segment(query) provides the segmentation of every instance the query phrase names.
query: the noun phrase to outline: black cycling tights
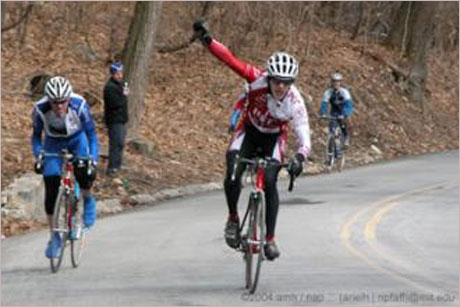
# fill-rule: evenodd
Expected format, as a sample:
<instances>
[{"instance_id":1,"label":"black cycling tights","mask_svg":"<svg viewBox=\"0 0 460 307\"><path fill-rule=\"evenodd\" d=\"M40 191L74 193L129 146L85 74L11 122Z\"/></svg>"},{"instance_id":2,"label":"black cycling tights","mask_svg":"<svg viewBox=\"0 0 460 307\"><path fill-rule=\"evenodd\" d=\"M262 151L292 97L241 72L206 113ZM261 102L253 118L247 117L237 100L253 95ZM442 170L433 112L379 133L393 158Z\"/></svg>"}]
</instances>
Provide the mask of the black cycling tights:
<instances>
[{"instance_id":1,"label":"black cycling tights","mask_svg":"<svg viewBox=\"0 0 460 307\"><path fill-rule=\"evenodd\" d=\"M257 148L258 147L262 149L262 156L272 156L272 153L278 139L278 135L270 135L264 138L265 139L258 138L256 142L251 142L254 138L246 134L240 151L231 151L227 152L226 161L227 159L227 170L224 185L228 208L230 214L236 214L238 200L241 193L241 179L244 168L241 164L237 167L235 174L235 180L231 180L232 175L237 156L239 155L246 158L251 158L255 156ZM267 236L273 236L275 232L275 227L279 204L279 200L277 188L277 179L280 168L279 163L269 165L265 170L265 189L266 215Z\"/></svg>"},{"instance_id":2,"label":"black cycling tights","mask_svg":"<svg viewBox=\"0 0 460 307\"><path fill-rule=\"evenodd\" d=\"M57 196L59 191L60 181L60 176L46 176L44 177L45 189L45 211L47 215L53 215L54 211L54 208Z\"/></svg>"},{"instance_id":3,"label":"black cycling tights","mask_svg":"<svg viewBox=\"0 0 460 307\"><path fill-rule=\"evenodd\" d=\"M59 190L61 176L44 176L45 190L45 211L47 215L53 215L54 209L55 204ZM87 166L79 167L78 168L75 164L74 169L74 173L75 177L79 184L82 191L84 190L88 190L91 188L93 181L87 177Z\"/></svg>"}]
</instances>

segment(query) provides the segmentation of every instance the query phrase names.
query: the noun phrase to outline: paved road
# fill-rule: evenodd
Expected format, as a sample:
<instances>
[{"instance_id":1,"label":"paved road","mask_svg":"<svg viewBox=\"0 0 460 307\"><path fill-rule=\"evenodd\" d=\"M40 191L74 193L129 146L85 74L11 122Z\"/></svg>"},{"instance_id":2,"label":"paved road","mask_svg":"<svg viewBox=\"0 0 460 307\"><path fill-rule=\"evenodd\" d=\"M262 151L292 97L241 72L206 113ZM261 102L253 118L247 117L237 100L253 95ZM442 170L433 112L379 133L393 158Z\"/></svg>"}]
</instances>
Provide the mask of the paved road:
<instances>
[{"instance_id":1,"label":"paved road","mask_svg":"<svg viewBox=\"0 0 460 307\"><path fill-rule=\"evenodd\" d=\"M256 296L248 296L243 287L244 276L242 256L225 246L222 236L226 210L223 193L219 191L184 199L174 200L100 220L91 234L84 261L79 269L72 269L68 257L58 274L51 274L44 252L47 236L44 231L2 240L2 305L125 305L320 305L389 306L418 304L424 306L458 305L459 271L459 228L458 151L446 153L401 160L348 170L341 173L304 178L298 181L296 189L293 193L286 193L287 181L280 182L281 202L277 233L282 256L273 263L264 262L260 285Z\"/></svg>"}]
</instances>

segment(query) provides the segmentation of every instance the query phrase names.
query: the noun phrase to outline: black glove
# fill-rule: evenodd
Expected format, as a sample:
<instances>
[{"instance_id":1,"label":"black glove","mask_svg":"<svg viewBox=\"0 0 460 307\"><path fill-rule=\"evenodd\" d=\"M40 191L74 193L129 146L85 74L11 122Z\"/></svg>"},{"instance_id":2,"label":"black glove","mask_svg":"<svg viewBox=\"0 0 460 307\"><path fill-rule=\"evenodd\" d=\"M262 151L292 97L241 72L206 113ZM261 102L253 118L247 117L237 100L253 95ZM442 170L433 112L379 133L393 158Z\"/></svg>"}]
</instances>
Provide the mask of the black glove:
<instances>
[{"instance_id":1,"label":"black glove","mask_svg":"<svg viewBox=\"0 0 460 307\"><path fill-rule=\"evenodd\" d=\"M200 40L204 46L206 46L210 44L212 40L211 34L210 34L204 21L199 20L199 21L194 22L193 26L194 36Z\"/></svg>"},{"instance_id":2,"label":"black glove","mask_svg":"<svg viewBox=\"0 0 460 307\"><path fill-rule=\"evenodd\" d=\"M43 155L41 152L37 159L34 166L34 170L36 174L41 174L43 173L43 169L44 163Z\"/></svg>"},{"instance_id":3,"label":"black glove","mask_svg":"<svg viewBox=\"0 0 460 307\"><path fill-rule=\"evenodd\" d=\"M92 160L90 160L88 164L87 173L88 179L91 183L92 182L96 179L97 175L97 164Z\"/></svg>"},{"instance_id":4,"label":"black glove","mask_svg":"<svg viewBox=\"0 0 460 307\"><path fill-rule=\"evenodd\" d=\"M290 161L287 169L289 174L294 176L296 177L300 175L302 173L303 169L303 163L305 159L304 156L298 153L299 154L296 154L294 158Z\"/></svg>"}]
</instances>

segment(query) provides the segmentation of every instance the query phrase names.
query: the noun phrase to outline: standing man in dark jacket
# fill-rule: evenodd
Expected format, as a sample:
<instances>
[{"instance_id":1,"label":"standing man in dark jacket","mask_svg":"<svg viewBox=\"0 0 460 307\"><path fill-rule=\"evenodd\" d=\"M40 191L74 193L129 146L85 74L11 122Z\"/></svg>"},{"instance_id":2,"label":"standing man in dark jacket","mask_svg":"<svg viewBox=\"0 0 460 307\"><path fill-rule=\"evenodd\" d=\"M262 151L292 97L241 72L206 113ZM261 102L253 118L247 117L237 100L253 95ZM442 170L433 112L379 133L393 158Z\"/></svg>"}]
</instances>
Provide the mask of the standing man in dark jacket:
<instances>
[{"instance_id":1,"label":"standing man in dark jacket","mask_svg":"<svg viewBox=\"0 0 460 307\"><path fill-rule=\"evenodd\" d=\"M126 134L126 125L128 121L128 112L127 97L129 93L129 90L126 83L122 85L123 75L123 66L121 62L116 62L111 65L110 70L111 76L104 88L104 116L106 125L108 129L109 139L109 160L107 174L111 175L117 173L121 167Z\"/></svg>"}]
</instances>

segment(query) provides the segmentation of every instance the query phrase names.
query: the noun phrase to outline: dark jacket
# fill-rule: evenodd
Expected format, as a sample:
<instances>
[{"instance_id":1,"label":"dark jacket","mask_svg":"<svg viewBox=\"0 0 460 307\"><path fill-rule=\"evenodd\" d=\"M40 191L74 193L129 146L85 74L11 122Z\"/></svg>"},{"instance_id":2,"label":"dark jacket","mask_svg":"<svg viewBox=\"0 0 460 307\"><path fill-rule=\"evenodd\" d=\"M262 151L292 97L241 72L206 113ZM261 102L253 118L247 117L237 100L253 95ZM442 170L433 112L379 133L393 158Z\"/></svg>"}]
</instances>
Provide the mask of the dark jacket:
<instances>
[{"instance_id":1,"label":"dark jacket","mask_svg":"<svg viewBox=\"0 0 460 307\"><path fill-rule=\"evenodd\" d=\"M117 123L128 123L128 110L127 97L123 93L123 85L119 82L111 77L106 84L104 90L104 118L106 125L109 125Z\"/></svg>"}]
</instances>

